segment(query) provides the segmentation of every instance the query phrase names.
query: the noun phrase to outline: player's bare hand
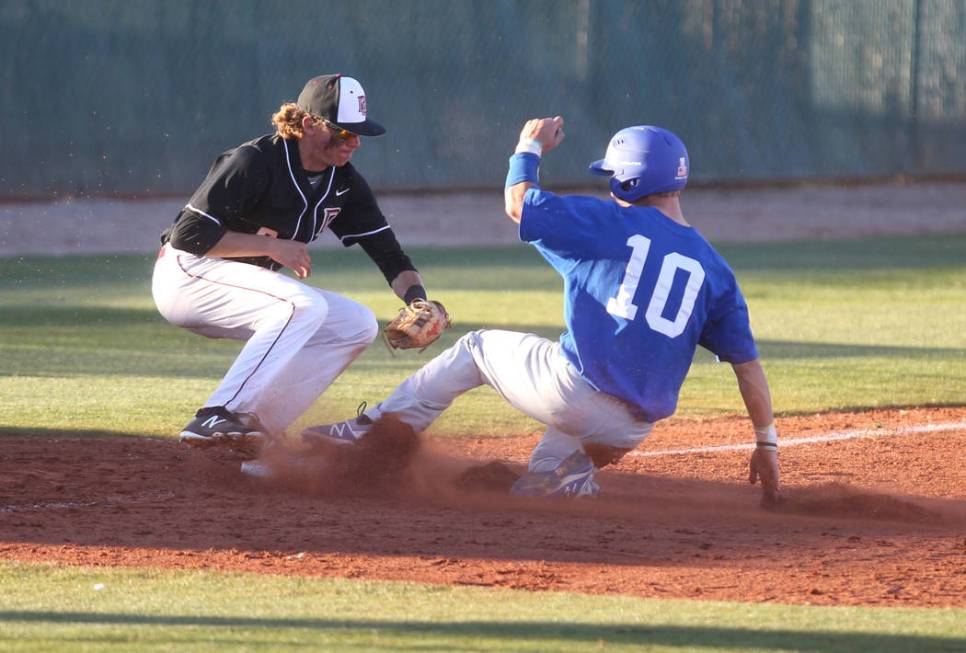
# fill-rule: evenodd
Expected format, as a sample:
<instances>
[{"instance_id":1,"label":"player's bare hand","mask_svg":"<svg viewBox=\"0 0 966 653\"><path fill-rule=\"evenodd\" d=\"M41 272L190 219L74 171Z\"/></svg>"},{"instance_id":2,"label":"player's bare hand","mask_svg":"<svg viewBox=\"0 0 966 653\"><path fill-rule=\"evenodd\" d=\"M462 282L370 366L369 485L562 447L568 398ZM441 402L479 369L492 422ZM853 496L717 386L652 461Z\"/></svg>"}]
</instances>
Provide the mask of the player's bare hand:
<instances>
[{"instance_id":1,"label":"player's bare hand","mask_svg":"<svg viewBox=\"0 0 966 653\"><path fill-rule=\"evenodd\" d=\"M544 152L550 151L562 142L565 135L563 130L564 120L560 115L552 118L531 119L526 122L521 132L520 136L521 140L537 140L541 145Z\"/></svg>"},{"instance_id":2,"label":"player's bare hand","mask_svg":"<svg viewBox=\"0 0 966 653\"><path fill-rule=\"evenodd\" d=\"M306 279L311 273L311 262L306 243L296 241L280 239L273 239L271 242L269 256L278 263L293 270L297 277Z\"/></svg>"},{"instance_id":3,"label":"player's bare hand","mask_svg":"<svg viewBox=\"0 0 966 653\"><path fill-rule=\"evenodd\" d=\"M754 484L760 480L762 488L762 507L769 508L776 506L781 502L780 486L780 474L777 450L761 448L756 448L751 457L749 465L749 483Z\"/></svg>"}]
</instances>

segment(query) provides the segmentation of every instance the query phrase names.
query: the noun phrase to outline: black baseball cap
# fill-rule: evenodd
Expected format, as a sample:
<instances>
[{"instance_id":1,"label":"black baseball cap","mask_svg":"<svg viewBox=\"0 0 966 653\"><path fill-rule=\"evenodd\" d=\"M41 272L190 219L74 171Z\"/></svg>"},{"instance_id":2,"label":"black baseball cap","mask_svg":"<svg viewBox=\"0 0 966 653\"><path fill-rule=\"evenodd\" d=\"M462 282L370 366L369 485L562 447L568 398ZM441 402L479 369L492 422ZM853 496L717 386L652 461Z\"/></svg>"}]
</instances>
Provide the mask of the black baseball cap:
<instances>
[{"instance_id":1,"label":"black baseball cap","mask_svg":"<svg viewBox=\"0 0 966 653\"><path fill-rule=\"evenodd\" d=\"M298 97L297 105L303 110L336 125L341 128L354 133L367 136L377 136L386 132L385 127L367 118L367 106L365 93L360 83L353 78L337 74L330 74L316 77L308 81Z\"/></svg>"}]
</instances>

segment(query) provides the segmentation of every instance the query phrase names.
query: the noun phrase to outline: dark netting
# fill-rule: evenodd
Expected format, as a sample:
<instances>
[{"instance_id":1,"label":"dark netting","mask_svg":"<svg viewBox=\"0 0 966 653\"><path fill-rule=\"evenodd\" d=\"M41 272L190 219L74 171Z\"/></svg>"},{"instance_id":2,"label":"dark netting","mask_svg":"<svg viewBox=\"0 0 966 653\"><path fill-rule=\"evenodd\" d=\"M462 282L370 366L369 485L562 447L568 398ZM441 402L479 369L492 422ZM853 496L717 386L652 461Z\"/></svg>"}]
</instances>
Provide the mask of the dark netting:
<instances>
[{"instance_id":1,"label":"dark netting","mask_svg":"<svg viewBox=\"0 0 966 653\"><path fill-rule=\"evenodd\" d=\"M0 4L0 144L0 197L186 193L194 188L217 153L270 130L269 117L282 101L294 99L309 76L338 71L357 77L366 88L372 117L389 128L387 136L367 141L355 158L377 189L502 187L506 158L525 118L559 113L567 119L568 141L542 170L548 184L587 184L586 163L602 155L608 136L623 126L654 122L678 132L690 147L695 181L966 174L966 4L960 0L529 0L525 1L269 0L6 0Z\"/></svg>"}]
</instances>

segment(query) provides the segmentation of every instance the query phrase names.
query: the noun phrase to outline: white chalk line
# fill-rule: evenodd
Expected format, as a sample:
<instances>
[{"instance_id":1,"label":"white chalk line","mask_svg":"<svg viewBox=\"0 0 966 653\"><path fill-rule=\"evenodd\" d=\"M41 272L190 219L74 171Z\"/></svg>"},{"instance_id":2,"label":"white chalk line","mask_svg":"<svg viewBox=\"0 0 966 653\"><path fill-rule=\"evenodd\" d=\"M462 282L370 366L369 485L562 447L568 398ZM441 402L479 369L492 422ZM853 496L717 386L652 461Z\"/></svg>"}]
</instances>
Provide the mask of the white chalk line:
<instances>
[{"instance_id":1,"label":"white chalk line","mask_svg":"<svg viewBox=\"0 0 966 653\"><path fill-rule=\"evenodd\" d=\"M926 433L961 430L966 429L966 422L952 422L948 423L917 425L891 429L881 428L836 432L795 438L779 438L779 448L818 443L822 443L864 438L874 438L902 436ZM646 457L672 456L727 451L751 450L755 448L755 442L747 443L655 451L632 451L627 456Z\"/></svg>"}]
</instances>

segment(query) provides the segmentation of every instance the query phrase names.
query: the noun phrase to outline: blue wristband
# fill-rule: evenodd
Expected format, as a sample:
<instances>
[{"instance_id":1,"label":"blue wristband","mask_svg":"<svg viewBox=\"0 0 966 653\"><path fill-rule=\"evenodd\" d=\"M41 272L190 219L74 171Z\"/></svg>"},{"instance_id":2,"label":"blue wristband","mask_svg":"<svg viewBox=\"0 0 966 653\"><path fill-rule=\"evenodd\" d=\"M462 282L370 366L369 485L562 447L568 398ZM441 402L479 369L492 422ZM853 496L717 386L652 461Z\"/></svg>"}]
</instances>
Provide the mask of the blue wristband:
<instances>
[{"instance_id":1,"label":"blue wristband","mask_svg":"<svg viewBox=\"0 0 966 653\"><path fill-rule=\"evenodd\" d=\"M525 152L512 155L509 160L509 167L505 187L507 188L523 182L539 183L538 170L540 161L540 157L533 153Z\"/></svg>"}]
</instances>

